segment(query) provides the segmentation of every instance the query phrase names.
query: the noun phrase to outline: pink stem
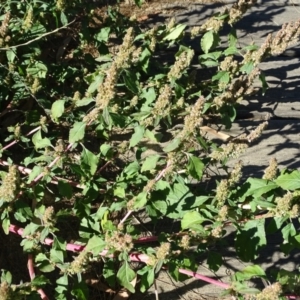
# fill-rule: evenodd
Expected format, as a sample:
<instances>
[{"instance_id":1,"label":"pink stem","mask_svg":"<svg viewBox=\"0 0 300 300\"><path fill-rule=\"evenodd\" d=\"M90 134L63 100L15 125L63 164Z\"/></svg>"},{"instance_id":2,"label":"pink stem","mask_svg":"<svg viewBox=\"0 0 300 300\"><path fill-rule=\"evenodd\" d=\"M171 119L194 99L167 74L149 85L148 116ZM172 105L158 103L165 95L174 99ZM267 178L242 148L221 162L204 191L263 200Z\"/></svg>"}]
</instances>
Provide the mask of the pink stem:
<instances>
[{"instance_id":1,"label":"pink stem","mask_svg":"<svg viewBox=\"0 0 300 300\"><path fill-rule=\"evenodd\" d=\"M27 265L29 273L30 278L32 281L35 277L34 265L33 260L33 256L34 255L30 254L28 256L28 261ZM49 299L45 293L42 289L38 289L38 293L40 294L42 300L49 300Z\"/></svg>"},{"instance_id":2,"label":"pink stem","mask_svg":"<svg viewBox=\"0 0 300 300\"><path fill-rule=\"evenodd\" d=\"M214 279L186 269L179 269L179 273L187 275L195 278L209 283L220 287L226 289L230 288L230 284L223 283ZM134 253L130 253L130 260L136 262L141 262L145 263L149 260L149 256L145 254ZM67 251L78 252L83 251L85 247L81 245L71 244L68 243L66 247ZM9 230L11 232L19 235L22 236L23 234L24 229L19 227L15 225L10 225ZM46 238L44 242L44 244L48 245L52 245L53 241L52 239ZM294 295L287 295L286 298L289 299L298 299L298 296ZM106 256L108 252L108 250L104 250L98 255L105 256ZM112 254L107 257L113 257L113 254ZM46 300L49 298L41 298Z\"/></svg>"},{"instance_id":3,"label":"pink stem","mask_svg":"<svg viewBox=\"0 0 300 300\"><path fill-rule=\"evenodd\" d=\"M227 289L231 286L229 284L223 283L214 279L201 275L195 272L183 269L179 269L179 273L187 275L201 280L209 283L220 287L226 289Z\"/></svg>"},{"instance_id":4,"label":"pink stem","mask_svg":"<svg viewBox=\"0 0 300 300\"><path fill-rule=\"evenodd\" d=\"M53 184L58 184L58 181L62 181L66 182L75 187L82 189L84 189L84 186L77 182L63 178L54 176L53 178L55 178L50 182ZM23 174L30 174L32 171L32 169L23 167L24 166L17 166L18 170ZM0 165L5 166L9 166L9 163L5 161L0 159Z\"/></svg>"},{"instance_id":5,"label":"pink stem","mask_svg":"<svg viewBox=\"0 0 300 300\"><path fill-rule=\"evenodd\" d=\"M19 140L14 140L14 141L5 146L0 150L3 151L9 148L19 142L17 141ZM29 136L40 129L41 128L40 126L34 129L25 135L28 136Z\"/></svg>"},{"instance_id":6,"label":"pink stem","mask_svg":"<svg viewBox=\"0 0 300 300\"><path fill-rule=\"evenodd\" d=\"M31 183L31 185L33 185L39 181L45 174L45 172L43 172L37 176ZM48 169L51 169L60 158L59 156L57 157L48 165ZM73 145L73 143L70 143L64 151L65 152L67 152Z\"/></svg>"}]
</instances>

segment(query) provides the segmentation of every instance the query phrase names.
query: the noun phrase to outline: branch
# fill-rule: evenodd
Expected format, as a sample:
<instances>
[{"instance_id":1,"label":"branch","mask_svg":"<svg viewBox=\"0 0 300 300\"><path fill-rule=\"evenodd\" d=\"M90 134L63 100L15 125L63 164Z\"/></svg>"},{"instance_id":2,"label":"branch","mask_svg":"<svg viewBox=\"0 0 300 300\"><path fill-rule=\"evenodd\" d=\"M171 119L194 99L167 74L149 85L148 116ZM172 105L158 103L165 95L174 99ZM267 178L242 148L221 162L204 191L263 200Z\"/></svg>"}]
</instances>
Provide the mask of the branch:
<instances>
[{"instance_id":1,"label":"branch","mask_svg":"<svg viewBox=\"0 0 300 300\"><path fill-rule=\"evenodd\" d=\"M42 39L42 38L57 32L67 27L73 23L75 22L75 18L74 20L65 25L61 27L57 28L54 30L50 32L46 32L46 33L41 35L36 38L24 43L18 45L7 47L0 48L0 51L3 50L15 49L24 46L26 46L38 40Z\"/></svg>"}]
</instances>

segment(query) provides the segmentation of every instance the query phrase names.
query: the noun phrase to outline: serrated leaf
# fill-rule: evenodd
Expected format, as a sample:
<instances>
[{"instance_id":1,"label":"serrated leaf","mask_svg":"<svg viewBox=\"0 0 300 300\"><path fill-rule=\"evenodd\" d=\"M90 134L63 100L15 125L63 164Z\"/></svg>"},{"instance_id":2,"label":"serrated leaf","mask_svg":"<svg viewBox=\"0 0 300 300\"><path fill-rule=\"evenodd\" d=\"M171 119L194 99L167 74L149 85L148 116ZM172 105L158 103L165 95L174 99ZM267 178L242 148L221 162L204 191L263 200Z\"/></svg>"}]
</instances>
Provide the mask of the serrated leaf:
<instances>
[{"instance_id":1,"label":"serrated leaf","mask_svg":"<svg viewBox=\"0 0 300 300\"><path fill-rule=\"evenodd\" d=\"M88 242L85 249L88 251L90 251L94 254L92 255L98 255L105 249L106 243L106 242L99 237L97 236L93 236Z\"/></svg>"},{"instance_id":2,"label":"serrated leaf","mask_svg":"<svg viewBox=\"0 0 300 300\"><path fill-rule=\"evenodd\" d=\"M204 166L205 166L201 159L193 155L189 157L188 170L190 175L194 178L198 180L199 180L202 178Z\"/></svg>"},{"instance_id":3,"label":"serrated leaf","mask_svg":"<svg viewBox=\"0 0 300 300\"><path fill-rule=\"evenodd\" d=\"M55 121L57 121L59 117L61 117L64 112L65 106L65 100L57 100L52 104L51 111L52 119Z\"/></svg>"},{"instance_id":4,"label":"serrated leaf","mask_svg":"<svg viewBox=\"0 0 300 300\"><path fill-rule=\"evenodd\" d=\"M132 136L130 140L130 147L134 147L135 146L140 142L143 137L145 130L145 128L139 125L135 127L134 130L135 131Z\"/></svg>"},{"instance_id":5,"label":"serrated leaf","mask_svg":"<svg viewBox=\"0 0 300 300\"><path fill-rule=\"evenodd\" d=\"M124 262L124 263L118 271L117 274L117 278L122 286L124 287L132 293L136 292L132 284L131 283L134 279L136 276L135 272L131 269L127 261Z\"/></svg>"},{"instance_id":6,"label":"serrated leaf","mask_svg":"<svg viewBox=\"0 0 300 300\"><path fill-rule=\"evenodd\" d=\"M201 49L202 49L204 53L208 53L210 49L211 49L214 44L214 33L211 29L211 31L206 32L201 39Z\"/></svg>"},{"instance_id":7,"label":"serrated leaf","mask_svg":"<svg viewBox=\"0 0 300 300\"><path fill-rule=\"evenodd\" d=\"M193 228L197 223L197 225L200 224L205 221L205 217L204 219L203 216L201 216L199 212L195 211L191 211L186 213L185 213L181 221L181 227L184 231L184 229Z\"/></svg>"},{"instance_id":8,"label":"serrated leaf","mask_svg":"<svg viewBox=\"0 0 300 300\"><path fill-rule=\"evenodd\" d=\"M163 148L163 151L167 153L173 151L179 147L181 140L178 138L176 138L172 140L168 145Z\"/></svg>"},{"instance_id":9,"label":"serrated leaf","mask_svg":"<svg viewBox=\"0 0 300 300\"><path fill-rule=\"evenodd\" d=\"M296 170L295 169L292 173L288 173L280 175L275 181L276 184L282 188L286 190L295 190L300 188L300 171Z\"/></svg>"},{"instance_id":10,"label":"serrated leaf","mask_svg":"<svg viewBox=\"0 0 300 300\"><path fill-rule=\"evenodd\" d=\"M69 141L70 143L74 143L83 139L85 134L85 130L86 124L85 122L76 122L75 124L74 122L73 128L70 130L69 135Z\"/></svg>"},{"instance_id":11,"label":"serrated leaf","mask_svg":"<svg viewBox=\"0 0 300 300\"><path fill-rule=\"evenodd\" d=\"M173 41L177 39L182 33L186 27L188 25L182 24L180 24L171 29L170 33L166 35L163 39L165 42L165 40L168 41Z\"/></svg>"},{"instance_id":12,"label":"serrated leaf","mask_svg":"<svg viewBox=\"0 0 300 300\"><path fill-rule=\"evenodd\" d=\"M150 155L152 156L148 156L143 163L143 164L141 168L141 172L149 171L150 170L154 170L158 161L160 157L159 155Z\"/></svg>"}]
</instances>

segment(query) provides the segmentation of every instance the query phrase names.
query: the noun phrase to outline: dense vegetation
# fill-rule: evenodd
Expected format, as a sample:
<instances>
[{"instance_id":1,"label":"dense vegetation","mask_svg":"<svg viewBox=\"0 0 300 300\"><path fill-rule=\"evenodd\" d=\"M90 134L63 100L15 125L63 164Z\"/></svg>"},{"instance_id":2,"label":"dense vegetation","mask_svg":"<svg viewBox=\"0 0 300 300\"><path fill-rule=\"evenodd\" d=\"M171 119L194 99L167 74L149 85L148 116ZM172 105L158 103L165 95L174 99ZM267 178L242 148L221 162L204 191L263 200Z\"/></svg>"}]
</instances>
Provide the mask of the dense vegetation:
<instances>
[{"instance_id":1,"label":"dense vegetation","mask_svg":"<svg viewBox=\"0 0 300 300\"><path fill-rule=\"evenodd\" d=\"M215 15L196 28L188 29L185 24L175 24L173 19L166 24L144 29L134 16L122 16L117 5L109 7L97 2L77 0L20 1L2 0L0 18L0 82L1 167L0 210L4 244L14 232L22 247L22 253L15 242L12 251L19 265L2 271L0 291L1 299L62 299L92 299L93 285L117 295L123 287L126 294L148 290L164 265L175 280L183 280L198 268L197 257L206 257L211 270L216 271L224 263L218 248L226 245L225 228L230 225L236 227L235 246L237 257L246 262L254 262L267 242L266 235L281 231L284 241L280 248L286 254L300 246L300 237L293 224L293 219L299 218L300 171L277 170L277 161L272 159L262 178L242 178L242 162L236 159L260 137L268 122L261 122L252 132L233 137L213 129L222 126L229 130L236 116L237 104L248 95L259 92L254 88L254 81L261 79L263 92L267 85L258 65L268 56L281 54L300 35L300 22L287 24L276 34L268 36L263 44L239 48L234 25L256 1L240 0L229 9ZM245 270L234 273L225 293L238 297L247 293L249 299L276 299L288 294L300 294L299 274L282 270L269 276L258 265L249 265ZM262 290L249 287L247 282L256 276L270 283ZM226 23L232 26L225 45L221 43L221 30ZM201 40L201 54L197 54L189 45L197 38ZM23 260L26 256L29 274L18 273Z\"/></svg>"}]
</instances>

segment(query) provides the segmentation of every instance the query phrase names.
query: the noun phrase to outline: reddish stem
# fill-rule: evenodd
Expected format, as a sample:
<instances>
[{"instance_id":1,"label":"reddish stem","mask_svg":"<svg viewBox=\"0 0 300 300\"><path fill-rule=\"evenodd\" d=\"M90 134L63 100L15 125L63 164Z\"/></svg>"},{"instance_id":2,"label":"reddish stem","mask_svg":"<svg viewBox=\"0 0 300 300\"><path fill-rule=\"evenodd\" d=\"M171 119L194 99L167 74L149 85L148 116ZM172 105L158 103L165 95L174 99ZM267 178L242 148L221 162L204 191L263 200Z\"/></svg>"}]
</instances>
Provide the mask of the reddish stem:
<instances>
[{"instance_id":1,"label":"reddish stem","mask_svg":"<svg viewBox=\"0 0 300 300\"><path fill-rule=\"evenodd\" d=\"M33 256L34 255L30 254L28 256L28 261L27 265L29 273L29 274L31 281L35 278L34 264L33 260ZM42 289L39 289L37 290L40 295L42 300L49 300L49 299L45 293Z\"/></svg>"},{"instance_id":2,"label":"reddish stem","mask_svg":"<svg viewBox=\"0 0 300 300\"><path fill-rule=\"evenodd\" d=\"M187 275L198 279L209 283L220 287L226 289L227 289L231 286L229 284L223 283L214 279L186 269L179 269L179 273ZM145 263L149 260L149 256L145 254L135 253L131 253L130 256L130 260L136 262L140 262ZM83 251L85 247L81 245L71 244L68 243L66 247L67 251L78 252ZM24 229L19 227L15 225L10 225L9 230L11 232L19 235L22 236L23 234ZM43 244L52 245L53 241L52 239L46 238ZM294 295L287 295L286 298L289 299L298 299L298 296ZM105 256L106 256L108 252L108 250L104 250L98 255ZM113 254L111 254L107 257L113 257ZM42 298L43 300L47 300L49 298ZM142 240L145 240L146 236L145 238L142 238ZM154 237L149 237L149 241L150 239Z\"/></svg>"},{"instance_id":3,"label":"reddish stem","mask_svg":"<svg viewBox=\"0 0 300 300\"><path fill-rule=\"evenodd\" d=\"M220 287L226 289L227 289L231 286L229 284L223 283L214 279L201 275L195 272L183 269L179 269L179 273L187 275L201 280L209 283Z\"/></svg>"},{"instance_id":4,"label":"reddish stem","mask_svg":"<svg viewBox=\"0 0 300 300\"><path fill-rule=\"evenodd\" d=\"M0 150L3 151L9 148L18 143L18 140L14 140L14 141L5 146ZM40 126L34 129L25 135L28 136L29 136L39 130L41 128Z\"/></svg>"}]
</instances>

